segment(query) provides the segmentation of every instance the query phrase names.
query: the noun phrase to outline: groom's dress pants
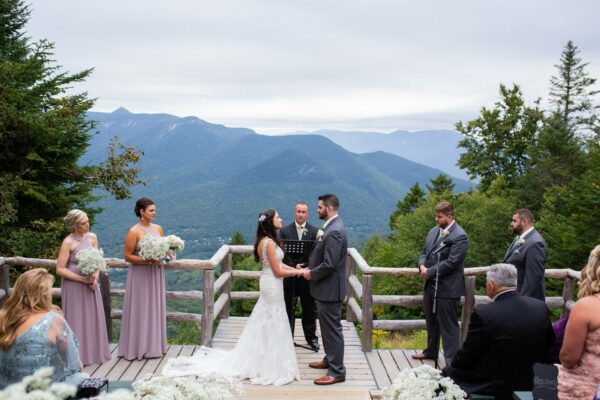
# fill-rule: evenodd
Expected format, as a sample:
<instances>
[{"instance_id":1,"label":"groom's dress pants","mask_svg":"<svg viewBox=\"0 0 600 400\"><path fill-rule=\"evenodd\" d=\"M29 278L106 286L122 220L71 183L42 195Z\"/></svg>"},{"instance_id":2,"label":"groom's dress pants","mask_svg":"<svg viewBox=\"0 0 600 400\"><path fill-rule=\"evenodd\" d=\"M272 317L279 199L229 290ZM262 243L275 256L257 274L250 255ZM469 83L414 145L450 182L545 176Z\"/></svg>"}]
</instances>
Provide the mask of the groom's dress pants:
<instances>
[{"instance_id":1,"label":"groom's dress pants","mask_svg":"<svg viewBox=\"0 0 600 400\"><path fill-rule=\"evenodd\" d=\"M341 302L323 302L316 300L317 305L318 315L321 330L321 334L325 355L323 362L329 366L327 374L329 376L345 379L346 371L343 361L344 357L344 341L341 322Z\"/></svg>"}]
</instances>

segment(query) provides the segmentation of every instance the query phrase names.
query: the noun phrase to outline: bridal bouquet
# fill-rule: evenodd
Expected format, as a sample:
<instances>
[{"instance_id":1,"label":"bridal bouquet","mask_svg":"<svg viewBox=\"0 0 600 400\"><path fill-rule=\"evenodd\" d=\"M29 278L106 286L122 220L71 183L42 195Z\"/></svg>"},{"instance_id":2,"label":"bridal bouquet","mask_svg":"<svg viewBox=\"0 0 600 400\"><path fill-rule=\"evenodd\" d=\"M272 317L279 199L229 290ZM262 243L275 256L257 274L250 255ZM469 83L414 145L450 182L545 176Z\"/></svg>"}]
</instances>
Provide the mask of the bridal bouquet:
<instances>
[{"instance_id":1,"label":"bridal bouquet","mask_svg":"<svg viewBox=\"0 0 600 400\"><path fill-rule=\"evenodd\" d=\"M440 376L442 372L426 364L414 369L403 369L391 385L384 392L384 400L427 400L431 399L448 400L462 400L467 396L465 392L449 378Z\"/></svg>"},{"instance_id":2,"label":"bridal bouquet","mask_svg":"<svg viewBox=\"0 0 600 400\"><path fill-rule=\"evenodd\" d=\"M82 274L87 276L93 274L98 271L104 273L108 272L107 264L104 259L104 255L102 250L91 247L87 249L80 251L76 256L79 268Z\"/></svg>"},{"instance_id":3,"label":"bridal bouquet","mask_svg":"<svg viewBox=\"0 0 600 400\"><path fill-rule=\"evenodd\" d=\"M171 250L176 251L180 251L184 249L185 243L182 239L175 235L169 235L165 237L165 239L168 243L170 251Z\"/></svg>"}]
</instances>

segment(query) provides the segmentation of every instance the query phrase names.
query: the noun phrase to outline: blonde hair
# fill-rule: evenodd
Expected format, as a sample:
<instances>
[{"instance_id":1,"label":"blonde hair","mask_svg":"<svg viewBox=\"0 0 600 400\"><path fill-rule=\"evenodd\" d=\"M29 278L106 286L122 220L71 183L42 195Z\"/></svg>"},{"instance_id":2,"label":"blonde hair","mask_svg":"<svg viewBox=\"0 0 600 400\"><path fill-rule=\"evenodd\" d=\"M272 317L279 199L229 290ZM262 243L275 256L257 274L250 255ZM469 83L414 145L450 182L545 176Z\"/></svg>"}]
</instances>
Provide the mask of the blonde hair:
<instances>
[{"instance_id":1,"label":"blonde hair","mask_svg":"<svg viewBox=\"0 0 600 400\"><path fill-rule=\"evenodd\" d=\"M74 210L70 210L64 218L65 224L66 222L67 227L71 233L75 232L76 230L77 223L78 223L87 215L85 212L78 209L72 209Z\"/></svg>"},{"instance_id":2,"label":"blonde hair","mask_svg":"<svg viewBox=\"0 0 600 400\"><path fill-rule=\"evenodd\" d=\"M578 293L579 298L595 294L600 292L600 245L597 245L590 253L587 265L582 269L579 283L580 289Z\"/></svg>"},{"instance_id":3,"label":"blonde hair","mask_svg":"<svg viewBox=\"0 0 600 400\"><path fill-rule=\"evenodd\" d=\"M37 268L24 272L16 281L14 287L0 312L0 346L6 351L14 342L16 338L16 331L27 319L32 313L45 312L52 310L61 313L59 307L52 305L52 295L51 291L54 278L46 269L41 268Z\"/></svg>"}]
</instances>

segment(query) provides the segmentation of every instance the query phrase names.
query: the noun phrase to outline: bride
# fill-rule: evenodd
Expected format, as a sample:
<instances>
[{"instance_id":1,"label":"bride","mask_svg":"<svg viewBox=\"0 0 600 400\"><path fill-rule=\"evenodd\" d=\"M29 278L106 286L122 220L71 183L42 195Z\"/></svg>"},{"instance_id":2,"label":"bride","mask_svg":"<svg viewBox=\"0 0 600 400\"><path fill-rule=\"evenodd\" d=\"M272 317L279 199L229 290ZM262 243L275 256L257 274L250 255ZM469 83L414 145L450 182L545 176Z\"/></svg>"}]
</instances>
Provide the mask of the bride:
<instances>
[{"instance_id":1,"label":"bride","mask_svg":"<svg viewBox=\"0 0 600 400\"><path fill-rule=\"evenodd\" d=\"M282 264L283 254L276 231L282 227L282 221L277 212L271 208L259 214L254 254L256 261L260 261L262 266L260 281L260 296L235 347L231 351L202 347L191 357L170 358L162 372L166 377L177 377L189 375L207 379L231 378L250 379L251 384L272 385L284 385L300 378L299 371L283 295L283 277L301 276L301 270Z\"/></svg>"}]
</instances>

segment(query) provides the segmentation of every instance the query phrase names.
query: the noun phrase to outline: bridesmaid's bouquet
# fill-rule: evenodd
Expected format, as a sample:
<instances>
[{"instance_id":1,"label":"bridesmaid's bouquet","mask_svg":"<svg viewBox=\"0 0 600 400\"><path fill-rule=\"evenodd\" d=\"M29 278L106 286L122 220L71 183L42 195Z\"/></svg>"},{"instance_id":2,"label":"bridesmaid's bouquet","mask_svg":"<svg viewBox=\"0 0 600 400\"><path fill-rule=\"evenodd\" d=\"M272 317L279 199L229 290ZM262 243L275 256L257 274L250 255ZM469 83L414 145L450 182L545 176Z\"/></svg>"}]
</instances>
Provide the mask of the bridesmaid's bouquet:
<instances>
[{"instance_id":1,"label":"bridesmaid's bouquet","mask_svg":"<svg viewBox=\"0 0 600 400\"><path fill-rule=\"evenodd\" d=\"M164 237L157 237L148 235L144 235L140 240L140 251L139 256L146 260L161 260L165 258L169 249L169 244Z\"/></svg>"},{"instance_id":2,"label":"bridesmaid's bouquet","mask_svg":"<svg viewBox=\"0 0 600 400\"><path fill-rule=\"evenodd\" d=\"M108 268L104 258L103 250L92 247L81 251L76 255L78 266L80 270L83 275L91 275L98 271L104 273L108 273Z\"/></svg>"},{"instance_id":3,"label":"bridesmaid's bouquet","mask_svg":"<svg viewBox=\"0 0 600 400\"><path fill-rule=\"evenodd\" d=\"M165 237L157 237L146 235L140 239L140 256L147 260L161 260L168 262L175 258L175 251L183 250L184 246L184 241L176 235L169 235Z\"/></svg>"}]
</instances>

